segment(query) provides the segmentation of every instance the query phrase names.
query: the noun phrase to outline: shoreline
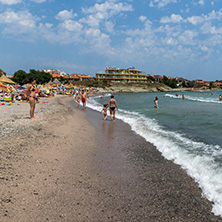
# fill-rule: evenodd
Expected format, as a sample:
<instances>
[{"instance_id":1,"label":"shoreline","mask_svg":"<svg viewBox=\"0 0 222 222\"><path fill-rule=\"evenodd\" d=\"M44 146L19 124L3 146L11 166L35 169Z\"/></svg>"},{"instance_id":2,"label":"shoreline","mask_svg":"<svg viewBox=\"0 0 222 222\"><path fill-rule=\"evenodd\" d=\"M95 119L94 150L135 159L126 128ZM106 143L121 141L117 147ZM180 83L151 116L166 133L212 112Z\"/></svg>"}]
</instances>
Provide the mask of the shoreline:
<instances>
[{"instance_id":1,"label":"shoreline","mask_svg":"<svg viewBox=\"0 0 222 222\"><path fill-rule=\"evenodd\" d=\"M103 118L95 111L90 109L88 117L91 123L97 130L97 140L101 141L97 153L99 160L99 164L98 169L103 172L109 183L119 184L120 194L128 200L124 200L123 203L128 201L132 212L127 216L129 221L135 217L135 221L222 221L221 217L216 216L211 212L212 208L212 203L202 196L202 192L197 183L178 165L164 158L154 145L148 142L143 138L131 130L130 126L118 118L114 124L110 121L99 125L97 120ZM124 196L124 193L129 195L129 197ZM106 163L111 165L107 168ZM112 162L109 160L112 156Z\"/></svg>"},{"instance_id":2,"label":"shoreline","mask_svg":"<svg viewBox=\"0 0 222 222\"><path fill-rule=\"evenodd\" d=\"M59 96L49 100L48 104L37 106L36 115L39 119L32 121L26 118L30 107L26 106L21 111L27 110L27 115L19 111L15 114L8 112L7 125L18 129L3 136L4 140L1 149L0 204L1 208L0 213L1 221L26 221L30 218L34 218L33 221L88 221L92 222L123 221L222 221L222 219L211 213L212 204L206 199L201 197L201 191L196 183L177 165L163 158L156 148L131 130L129 125L117 119L115 123L108 121L104 123L102 115L88 108L84 111L73 105L72 98L67 96Z\"/></svg>"}]
</instances>

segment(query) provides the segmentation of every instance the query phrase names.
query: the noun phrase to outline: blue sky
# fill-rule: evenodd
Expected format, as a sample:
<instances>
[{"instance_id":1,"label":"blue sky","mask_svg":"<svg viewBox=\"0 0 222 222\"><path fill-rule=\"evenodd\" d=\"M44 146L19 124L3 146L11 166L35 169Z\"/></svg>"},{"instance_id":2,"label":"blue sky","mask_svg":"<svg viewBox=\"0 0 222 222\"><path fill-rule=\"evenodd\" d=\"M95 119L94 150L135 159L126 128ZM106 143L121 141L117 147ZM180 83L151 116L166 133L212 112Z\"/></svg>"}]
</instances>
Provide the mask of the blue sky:
<instances>
[{"instance_id":1,"label":"blue sky","mask_svg":"<svg viewBox=\"0 0 222 222\"><path fill-rule=\"evenodd\" d=\"M0 0L0 67L9 75L20 69L27 71L31 69L46 69L55 68L70 73L83 73L95 76L96 72L104 71L107 66L115 66L119 68L127 68L132 66L149 74L158 74L174 77L181 76L191 80L199 78L207 80L222 80L222 0L216 0L94 0L8 0Z\"/></svg>"}]
</instances>

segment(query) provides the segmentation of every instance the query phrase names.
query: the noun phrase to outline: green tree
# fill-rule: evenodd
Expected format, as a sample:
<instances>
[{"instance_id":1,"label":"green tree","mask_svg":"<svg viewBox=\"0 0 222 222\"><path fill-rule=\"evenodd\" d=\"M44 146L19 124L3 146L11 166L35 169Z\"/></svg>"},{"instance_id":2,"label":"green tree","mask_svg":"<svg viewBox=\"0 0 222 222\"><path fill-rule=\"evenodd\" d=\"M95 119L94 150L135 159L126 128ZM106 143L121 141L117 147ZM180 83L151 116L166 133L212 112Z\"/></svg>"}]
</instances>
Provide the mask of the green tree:
<instances>
[{"instance_id":1,"label":"green tree","mask_svg":"<svg viewBox=\"0 0 222 222\"><path fill-rule=\"evenodd\" d=\"M13 77L12 80L21 85L27 84L29 82L29 78L31 77L36 80L37 83L40 84L48 83L51 79L51 75L50 74L43 71L33 70L35 69L30 69L30 72L28 74L24 71L23 70L19 70L15 72Z\"/></svg>"},{"instance_id":2,"label":"green tree","mask_svg":"<svg viewBox=\"0 0 222 222\"><path fill-rule=\"evenodd\" d=\"M182 84L183 87L187 87L187 85L185 81L183 81Z\"/></svg>"},{"instance_id":3,"label":"green tree","mask_svg":"<svg viewBox=\"0 0 222 222\"><path fill-rule=\"evenodd\" d=\"M65 82L66 79L62 76L60 76L59 79L60 82Z\"/></svg>"},{"instance_id":4,"label":"green tree","mask_svg":"<svg viewBox=\"0 0 222 222\"><path fill-rule=\"evenodd\" d=\"M189 81L187 84L187 86L191 88L194 87L195 84L194 81Z\"/></svg>"},{"instance_id":5,"label":"green tree","mask_svg":"<svg viewBox=\"0 0 222 222\"><path fill-rule=\"evenodd\" d=\"M209 89L216 88L216 86L212 83L214 82L210 82Z\"/></svg>"},{"instance_id":6,"label":"green tree","mask_svg":"<svg viewBox=\"0 0 222 222\"><path fill-rule=\"evenodd\" d=\"M177 84L175 79L171 79L173 80L170 80L169 86L172 88L178 88Z\"/></svg>"},{"instance_id":7,"label":"green tree","mask_svg":"<svg viewBox=\"0 0 222 222\"><path fill-rule=\"evenodd\" d=\"M149 81L155 82L155 78L151 76L148 76L147 79Z\"/></svg>"},{"instance_id":8,"label":"green tree","mask_svg":"<svg viewBox=\"0 0 222 222\"><path fill-rule=\"evenodd\" d=\"M37 83L40 84L48 83L51 79L52 78L50 74L43 71L35 70L34 69L30 69L30 71L28 75L28 77L31 77L36 80Z\"/></svg>"},{"instance_id":9,"label":"green tree","mask_svg":"<svg viewBox=\"0 0 222 222\"><path fill-rule=\"evenodd\" d=\"M19 70L15 72L13 77L12 80L17 83L21 85L23 85L27 83L28 81L28 76L26 72L22 70Z\"/></svg>"},{"instance_id":10,"label":"green tree","mask_svg":"<svg viewBox=\"0 0 222 222\"><path fill-rule=\"evenodd\" d=\"M177 88L177 84L175 79L169 79L168 77L164 76L163 75L163 79L162 82L166 85L172 88Z\"/></svg>"}]
</instances>

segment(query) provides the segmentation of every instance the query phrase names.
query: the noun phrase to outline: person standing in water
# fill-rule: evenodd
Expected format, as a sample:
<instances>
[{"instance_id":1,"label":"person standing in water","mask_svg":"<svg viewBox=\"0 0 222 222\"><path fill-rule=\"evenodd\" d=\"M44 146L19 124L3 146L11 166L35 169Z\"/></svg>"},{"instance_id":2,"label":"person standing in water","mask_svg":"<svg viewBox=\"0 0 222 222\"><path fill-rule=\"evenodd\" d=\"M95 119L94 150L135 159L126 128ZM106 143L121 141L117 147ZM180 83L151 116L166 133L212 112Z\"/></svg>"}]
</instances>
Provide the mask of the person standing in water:
<instances>
[{"instance_id":1,"label":"person standing in water","mask_svg":"<svg viewBox=\"0 0 222 222\"><path fill-rule=\"evenodd\" d=\"M30 77L29 80L29 84L27 90L27 98L30 104L30 119L32 120L37 119L34 117L35 103L36 105L35 99L36 95L35 94L36 87L35 89L36 80L34 80L34 79Z\"/></svg>"},{"instance_id":2,"label":"person standing in water","mask_svg":"<svg viewBox=\"0 0 222 222\"><path fill-rule=\"evenodd\" d=\"M220 94L219 99L219 101L222 101L222 96Z\"/></svg>"},{"instance_id":3,"label":"person standing in water","mask_svg":"<svg viewBox=\"0 0 222 222\"><path fill-rule=\"evenodd\" d=\"M111 99L109 101L107 105L107 107L110 106L110 113L111 121L112 119L114 123L115 121L115 111L119 109L118 108L115 98L114 100L114 95L111 95Z\"/></svg>"},{"instance_id":4,"label":"person standing in water","mask_svg":"<svg viewBox=\"0 0 222 222\"><path fill-rule=\"evenodd\" d=\"M159 108L158 99L158 97L156 97L153 102L154 102L154 108Z\"/></svg>"}]
</instances>

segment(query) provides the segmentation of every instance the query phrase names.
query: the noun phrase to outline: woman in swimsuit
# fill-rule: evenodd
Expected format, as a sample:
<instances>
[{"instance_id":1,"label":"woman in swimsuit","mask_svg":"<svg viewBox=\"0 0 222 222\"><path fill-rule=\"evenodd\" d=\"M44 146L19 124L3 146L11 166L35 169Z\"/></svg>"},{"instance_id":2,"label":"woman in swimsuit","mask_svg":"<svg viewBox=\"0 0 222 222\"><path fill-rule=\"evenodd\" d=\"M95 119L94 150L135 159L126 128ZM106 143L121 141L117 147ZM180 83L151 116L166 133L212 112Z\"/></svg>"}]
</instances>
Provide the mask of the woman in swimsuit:
<instances>
[{"instance_id":1,"label":"woman in swimsuit","mask_svg":"<svg viewBox=\"0 0 222 222\"><path fill-rule=\"evenodd\" d=\"M116 108L118 110L117 104L115 98L114 100L114 95L111 95L111 98L108 103L107 107L110 106L110 114L111 120L113 120L114 123L115 121L115 114Z\"/></svg>"},{"instance_id":2,"label":"woman in swimsuit","mask_svg":"<svg viewBox=\"0 0 222 222\"><path fill-rule=\"evenodd\" d=\"M158 99L158 97L156 97L153 102L154 102L154 108L159 108Z\"/></svg>"},{"instance_id":3,"label":"woman in swimsuit","mask_svg":"<svg viewBox=\"0 0 222 222\"><path fill-rule=\"evenodd\" d=\"M36 104L35 99L35 88L36 80L35 80L32 78L29 79L29 84L27 90L27 98L30 104L30 119L35 119L34 115L35 105Z\"/></svg>"}]
</instances>

